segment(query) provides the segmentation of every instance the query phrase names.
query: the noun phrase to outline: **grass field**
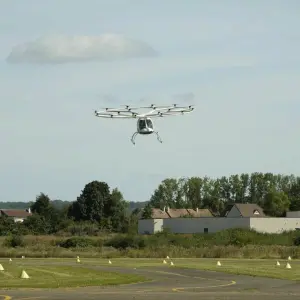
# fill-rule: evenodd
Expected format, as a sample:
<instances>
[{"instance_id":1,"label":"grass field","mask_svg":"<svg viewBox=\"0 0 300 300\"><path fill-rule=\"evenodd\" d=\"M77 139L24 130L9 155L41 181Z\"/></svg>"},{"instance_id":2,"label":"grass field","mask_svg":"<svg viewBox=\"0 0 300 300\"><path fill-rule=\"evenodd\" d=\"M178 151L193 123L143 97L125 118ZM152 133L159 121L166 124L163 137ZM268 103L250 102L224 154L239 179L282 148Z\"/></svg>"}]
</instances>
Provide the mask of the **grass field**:
<instances>
[{"instance_id":1,"label":"grass field","mask_svg":"<svg viewBox=\"0 0 300 300\"><path fill-rule=\"evenodd\" d=\"M96 271L94 268L98 266L110 266L107 259L81 258L81 263L76 265L76 259L57 259L53 258L41 259L26 258L24 259L14 259L10 264L6 258L0 261L5 270L0 272L0 288L26 287L39 288L74 287L82 286L111 285L127 284L145 281L148 279L141 276L129 274L121 274L113 272ZM280 266L276 266L276 260L256 259L220 259L221 266L217 266L217 259L188 259L182 258L166 259L167 264L163 264L163 259L141 259L119 258L117 259L111 259L112 265L131 269L136 268L159 267L164 266L172 269L181 268L190 268L238 274L293 280L300 280L300 261L294 260L290 261L284 260L280 260ZM29 279L20 279L22 270L26 271L30 277ZM286 262L289 262L292 268L286 269ZM175 265L170 265L171 260Z\"/></svg>"},{"instance_id":2,"label":"grass field","mask_svg":"<svg viewBox=\"0 0 300 300\"><path fill-rule=\"evenodd\" d=\"M286 260L279 260L281 266L276 266L276 260L258 259L220 259L221 266L217 266L218 259L194 259L179 258L175 259L167 260L167 266L171 268L191 268L204 270L224 272L234 274L248 275L291 280L300 280L300 260L295 260L290 261ZM128 267L130 268L166 266L166 264L163 264L163 259L160 260L156 259L125 259L112 259L113 265L118 266ZM84 264L96 264L107 265L107 260L84 259L82 260ZM291 265L291 269L286 269L287 262ZM171 260L174 264L174 266L169 265Z\"/></svg>"},{"instance_id":3,"label":"grass field","mask_svg":"<svg viewBox=\"0 0 300 300\"><path fill-rule=\"evenodd\" d=\"M122 274L113 272L107 272L95 270L83 265L65 266L60 263L56 260L52 260L53 264L44 266L45 260L34 260L21 259L12 261L12 263L0 261L5 271L0 271L0 288L46 288L69 287L109 285L114 285L127 284L145 281L147 279L141 276L128 274ZM21 279L20 277L23 269L31 277L28 279Z\"/></svg>"}]
</instances>

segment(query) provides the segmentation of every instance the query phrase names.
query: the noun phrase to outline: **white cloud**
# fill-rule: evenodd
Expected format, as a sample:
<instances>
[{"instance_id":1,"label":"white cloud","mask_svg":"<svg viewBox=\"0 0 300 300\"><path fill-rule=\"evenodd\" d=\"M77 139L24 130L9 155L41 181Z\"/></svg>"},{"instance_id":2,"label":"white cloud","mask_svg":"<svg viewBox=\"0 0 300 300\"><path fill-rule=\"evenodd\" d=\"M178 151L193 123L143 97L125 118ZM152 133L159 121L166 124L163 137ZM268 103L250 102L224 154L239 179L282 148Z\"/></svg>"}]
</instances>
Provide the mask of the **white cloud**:
<instances>
[{"instance_id":1,"label":"white cloud","mask_svg":"<svg viewBox=\"0 0 300 300\"><path fill-rule=\"evenodd\" d=\"M142 57L153 57L157 55L157 52L150 46L144 42L126 37L121 35L109 34L105 34L100 36L65 36L61 35L49 36L45 36L33 41L18 45L13 48L6 60L10 63L35 63L46 64L44 63L57 64L75 62L98 61L111 61Z\"/></svg>"}]
</instances>

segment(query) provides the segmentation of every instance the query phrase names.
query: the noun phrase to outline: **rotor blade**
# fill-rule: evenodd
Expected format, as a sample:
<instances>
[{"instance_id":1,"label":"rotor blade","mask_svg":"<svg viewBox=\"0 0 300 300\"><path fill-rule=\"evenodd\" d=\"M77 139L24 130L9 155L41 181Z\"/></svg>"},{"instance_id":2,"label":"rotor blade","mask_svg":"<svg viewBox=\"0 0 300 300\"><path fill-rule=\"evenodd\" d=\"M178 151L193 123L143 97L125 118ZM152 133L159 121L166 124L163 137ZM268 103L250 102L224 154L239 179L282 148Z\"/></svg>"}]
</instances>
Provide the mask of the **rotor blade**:
<instances>
[{"instance_id":1,"label":"rotor blade","mask_svg":"<svg viewBox=\"0 0 300 300\"><path fill-rule=\"evenodd\" d=\"M108 112L96 111L94 112L97 117L108 118L136 118L137 114L135 113L128 112L124 112L122 113L118 111L117 114Z\"/></svg>"},{"instance_id":2,"label":"rotor blade","mask_svg":"<svg viewBox=\"0 0 300 300\"><path fill-rule=\"evenodd\" d=\"M127 115L128 116L120 115L116 115L110 114L112 115L97 114L96 117L107 118L112 118L116 119L120 118L119 119L123 118L124 120L124 118L129 119L136 118L136 116L135 115L131 116Z\"/></svg>"},{"instance_id":3,"label":"rotor blade","mask_svg":"<svg viewBox=\"0 0 300 300\"><path fill-rule=\"evenodd\" d=\"M146 108L161 109L176 108L188 108L186 107L190 108L196 105L180 106L178 104L164 105L159 105L151 104L150 106L140 107L142 108Z\"/></svg>"},{"instance_id":4,"label":"rotor blade","mask_svg":"<svg viewBox=\"0 0 300 300\"><path fill-rule=\"evenodd\" d=\"M111 108L105 107L107 108L100 108L103 109L106 111L113 112L124 111L122 112L130 111L138 109L147 108L151 108L155 110L160 109L160 110L165 109L184 109L193 107L195 105L183 106L178 106L177 104L169 105L165 105L157 106L153 104L149 105L151 106L132 107L129 106L131 105L121 105L126 107L115 108Z\"/></svg>"},{"instance_id":5,"label":"rotor blade","mask_svg":"<svg viewBox=\"0 0 300 300\"><path fill-rule=\"evenodd\" d=\"M149 107L138 107L134 106L136 107L132 107L129 105L122 105L120 106L124 106L126 107L122 109L130 110L135 109L147 108Z\"/></svg>"},{"instance_id":6,"label":"rotor blade","mask_svg":"<svg viewBox=\"0 0 300 300\"><path fill-rule=\"evenodd\" d=\"M159 112L154 112L147 114L145 114L142 116L147 117L160 117L173 116L182 115L187 113L191 113L193 111L191 110L183 110L179 111L175 111L171 112L173 111L167 112L163 112L157 111Z\"/></svg>"}]
</instances>

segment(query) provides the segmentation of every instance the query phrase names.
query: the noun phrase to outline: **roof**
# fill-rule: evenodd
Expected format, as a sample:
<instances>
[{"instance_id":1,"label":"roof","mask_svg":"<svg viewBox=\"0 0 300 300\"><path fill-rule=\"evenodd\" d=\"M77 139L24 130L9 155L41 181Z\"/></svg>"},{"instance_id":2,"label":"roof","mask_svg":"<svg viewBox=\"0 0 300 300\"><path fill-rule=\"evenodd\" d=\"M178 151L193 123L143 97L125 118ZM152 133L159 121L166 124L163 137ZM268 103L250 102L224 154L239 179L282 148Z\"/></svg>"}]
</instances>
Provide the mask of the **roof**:
<instances>
[{"instance_id":1,"label":"roof","mask_svg":"<svg viewBox=\"0 0 300 300\"><path fill-rule=\"evenodd\" d=\"M152 218L155 219L162 219L169 218L169 215L164 211L160 209L154 208L152 210Z\"/></svg>"},{"instance_id":2,"label":"roof","mask_svg":"<svg viewBox=\"0 0 300 300\"><path fill-rule=\"evenodd\" d=\"M191 216L196 217L213 217L213 215L209 209L200 209L196 210L192 209L187 209L188 212Z\"/></svg>"},{"instance_id":3,"label":"roof","mask_svg":"<svg viewBox=\"0 0 300 300\"><path fill-rule=\"evenodd\" d=\"M241 217L264 217L266 216L264 213L262 208L256 204L250 203L236 203L228 206L225 213L225 216L231 211L234 206L235 206L240 213Z\"/></svg>"},{"instance_id":4,"label":"roof","mask_svg":"<svg viewBox=\"0 0 300 300\"><path fill-rule=\"evenodd\" d=\"M152 218L155 219L175 218L186 217L214 217L209 209L196 209L198 210L190 209L167 209L163 210L155 208L153 208L152 211Z\"/></svg>"},{"instance_id":5,"label":"roof","mask_svg":"<svg viewBox=\"0 0 300 300\"><path fill-rule=\"evenodd\" d=\"M166 210L167 214L171 217L169 218L177 218L187 216L189 216L189 214L187 210L188 209L168 209Z\"/></svg>"},{"instance_id":6,"label":"roof","mask_svg":"<svg viewBox=\"0 0 300 300\"><path fill-rule=\"evenodd\" d=\"M32 215L33 214L26 211L27 210L10 209L2 209L0 210L1 214L5 215L9 217L18 217L22 218L27 217Z\"/></svg>"}]
</instances>

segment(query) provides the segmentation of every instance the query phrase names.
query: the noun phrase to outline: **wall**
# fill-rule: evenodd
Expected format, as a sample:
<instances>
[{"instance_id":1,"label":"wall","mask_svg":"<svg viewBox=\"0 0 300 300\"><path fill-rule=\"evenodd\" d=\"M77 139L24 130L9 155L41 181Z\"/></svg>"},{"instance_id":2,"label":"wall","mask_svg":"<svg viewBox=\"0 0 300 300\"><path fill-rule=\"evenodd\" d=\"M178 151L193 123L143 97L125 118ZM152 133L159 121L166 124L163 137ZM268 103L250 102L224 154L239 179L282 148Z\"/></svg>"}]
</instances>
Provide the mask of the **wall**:
<instances>
[{"instance_id":1,"label":"wall","mask_svg":"<svg viewBox=\"0 0 300 300\"><path fill-rule=\"evenodd\" d=\"M163 227L163 219L140 219L138 223L138 233L141 234L145 234L150 233L148 234L153 234L157 232L162 231Z\"/></svg>"},{"instance_id":2,"label":"wall","mask_svg":"<svg viewBox=\"0 0 300 300\"><path fill-rule=\"evenodd\" d=\"M158 232L163 230L164 222L165 219L155 219L154 222L154 232Z\"/></svg>"},{"instance_id":3,"label":"wall","mask_svg":"<svg viewBox=\"0 0 300 300\"><path fill-rule=\"evenodd\" d=\"M141 234L147 234L145 233L153 234L154 232L154 220L156 219L142 219L138 221L138 233Z\"/></svg>"},{"instance_id":4,"label":"wall","mask_svg":"<svg viewBox=\"0 0 300 300\"><path fill-rule=\"evenodd\" d=\"M234 217L230 218L204 217L199 218L180 218L139 220L138 230L139 234L147 234L145 233L153 234L160 231L164 228L168 229L174 233L203 233L205 232L212 233L231 228L250 228L259 232L274 233L281 233L279 232L294 230L300 228L300 218L250 218L240 218Z\"/></svg>"},{"instance_id":5,"label":"wall","mask_svg":"<svg viewBox=\"0 0 300 300\"><path fill-rule=\"evenodd\" d=\"M294 217L299 218L300 218L300 211L288 211L290 212L286 212L286 217L289 218L296 218Z\"/></svg>"},{"instance_id":6,"label":"wall","mask_svg":"<svg viewBox=\"0 0 300 300\"><path fill-rule=\"evenodd\" d=\"M24 218L13 217L14 222L21 222L21 224L24 220Z\"/></svg>"},{"instance_id":7,"label":"wall","mask_svg":"<svg viewBox=\"0 0 300 300\"><path fill-rule=\"evenodd\" d=\"M296 228L300 228L300 218L250 218L250 228L251 228L259 232L274 233L279 233L285 231L295 230Z\"/></svg>"},{"instance_id":8,"label":"wall","mask_svg":"<svg viewBox=\"0 0 300 300\"><path fill-rule=\"evenodd\" d=\"M168 228L171 232L176 233L204 233L206 228L208 233L212 233L223 230L231 228L250 228L250 218L228 218L206 217L202 217L200 218L186 218L168 219L164 219L164 228Z\"/></svg>"}]
</instances>

